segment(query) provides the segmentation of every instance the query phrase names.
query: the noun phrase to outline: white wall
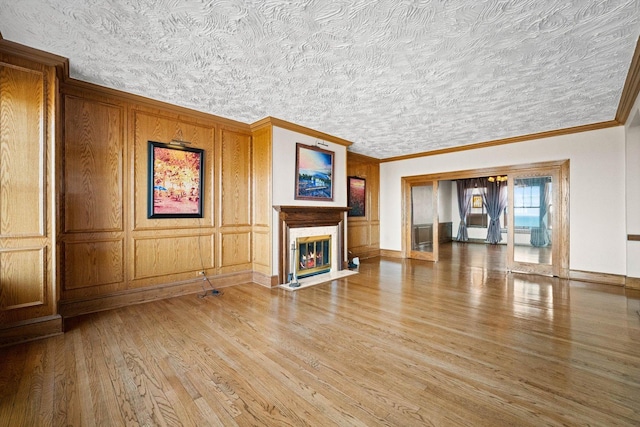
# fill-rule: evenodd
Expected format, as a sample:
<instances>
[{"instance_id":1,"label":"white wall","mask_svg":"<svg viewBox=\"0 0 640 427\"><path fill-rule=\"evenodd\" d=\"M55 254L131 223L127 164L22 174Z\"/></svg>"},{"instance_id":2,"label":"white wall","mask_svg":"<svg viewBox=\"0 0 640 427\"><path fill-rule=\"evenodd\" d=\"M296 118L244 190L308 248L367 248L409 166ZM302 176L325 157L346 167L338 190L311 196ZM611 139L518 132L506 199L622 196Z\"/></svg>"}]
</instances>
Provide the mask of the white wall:
<instances>
[{"instance_id":1,"label":"white wall","mask_svg":"<svg viewBox=\"0 0 640 427\"><path fill-rule=\"evenodd\" d=\"M272 136L273 141L272 148L272 205L293 206L332 206L347 207L347 180L346 169L347 147L286 129L274 126ZM333 201L295 200L296 180L295 174L296 158L296 143L301 143L312 146L316 146L334 152ZM279 222L278 213L274 211L272 218L272 252L276 257L279 252ZM274 262L272 268L272 275L279 275L279 262ZM343 233L346 237L346 229Z\"/></svg>"},{"instance_id":2,"label":"white wall","mask_svg":"<svg viewBox=\"0 0 640 427\"><path fill-rule=\"evenodd\" d=\"M532 163L570 159L570 269L626 275L625 178L625 127L619 126L611 128L480 149L381 163L380 168L380 211L381 249L401 251L401 177L408 176Z\"/></svg>"},{"instance_id":3,"label":"white wall","mask_svg":"<svg viewBox=\"0 0 640 427\"><path fill-rule=\"evenodd\" d=\"M439 184L438 202L439 216L439 222L445 223L453 221L452 204L452 190L454 182L452 181L440 181ZM457 204L456 209L457 211Z\"/></svg>"},{"instance_id":4,"label":"white wall","mask_svg":"<svg viewBox=\"0 0 640 427\"><path fill-rule=\"evenodd\" d=\"M334 206L347 207L346 158L346 147L344 146L278 127L273 127L273 142L272 147L273 169L272 174L273 196L272 200L274 205L299 206ZM295 200L295 189L296 143L302 143L307 145L314 146L334 152L333 201ZM318 145L320 143L327 145Z\"/></svg>"},{"instance_id":5,"label":"white wall","mask_svg":"<svg viewBox=\"0 0 640 427\"><path fill-rule=\"evenodd\" d=\"M626 148L626 229L627 234L631 234L640 235L640 98L637 99L625 126ZM640 241L626 241L627 252L626 256L627 264L627 277L640 278Z\"/></svg>"}]
</instances>

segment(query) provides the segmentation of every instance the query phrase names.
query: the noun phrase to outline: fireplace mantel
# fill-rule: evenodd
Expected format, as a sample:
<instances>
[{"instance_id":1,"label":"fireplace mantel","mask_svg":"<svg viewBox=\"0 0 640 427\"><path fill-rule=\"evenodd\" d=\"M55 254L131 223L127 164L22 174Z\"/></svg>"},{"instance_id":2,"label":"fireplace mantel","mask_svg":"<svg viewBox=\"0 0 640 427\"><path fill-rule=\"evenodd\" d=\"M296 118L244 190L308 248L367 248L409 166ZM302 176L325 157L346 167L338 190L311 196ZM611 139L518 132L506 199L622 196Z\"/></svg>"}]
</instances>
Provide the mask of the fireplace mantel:
<instances>
[{"instance_id":1,"label":"fireplace mantel","mask_svg":"<svg viewBox=\"0 0 640 427\"><path fill-rule=\"evenodd\" d=\"M338 230L338 241L339 257L338 270L345 268L346 262L344 251L344 213L351 209L347 207L319 206L283 206L279 205L273 207L279 214L279 252L278 256L279 270L279 284L283 284L287 282L287 278L290 268L289 230L291 228L330 226L337 226Z\"/></svg>"}]
</instances>

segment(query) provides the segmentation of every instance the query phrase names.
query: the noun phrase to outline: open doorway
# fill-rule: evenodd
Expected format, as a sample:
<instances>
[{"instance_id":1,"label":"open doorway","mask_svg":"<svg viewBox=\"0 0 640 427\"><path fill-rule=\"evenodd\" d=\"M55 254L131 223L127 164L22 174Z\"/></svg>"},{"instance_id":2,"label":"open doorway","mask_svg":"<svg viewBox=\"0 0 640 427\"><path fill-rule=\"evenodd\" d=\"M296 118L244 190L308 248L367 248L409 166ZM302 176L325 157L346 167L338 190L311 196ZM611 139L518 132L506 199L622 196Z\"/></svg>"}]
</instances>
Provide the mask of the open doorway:
<instances>
[{"instance_id":1,"label":"open doorway","mask_svg":"<svg viewBox=\"0 0 640 427\"><path fill-rule=\"evenodd\" d=\"M404 206L405 219L411 218L412 200L408 195L414 182L434 182L437 190L433 195L434 204L431 208L433 219L426 222L437 228L433 241L432 251L438 256L425 259L460 262L474 266L503 270L568 277L569 253L568 198L569 194L569 161L561 161L444 173L403 178ZM411 224L406 221L403 235L406 258L416 258L411 249ZM469 210L463 222L459 213L461 208L457 194L463 190ZM458 183L461 179L476 183L467 190L461 188ZM461 239L460 231L463 227L469 238Z\"/></svg>"}]
</instances>

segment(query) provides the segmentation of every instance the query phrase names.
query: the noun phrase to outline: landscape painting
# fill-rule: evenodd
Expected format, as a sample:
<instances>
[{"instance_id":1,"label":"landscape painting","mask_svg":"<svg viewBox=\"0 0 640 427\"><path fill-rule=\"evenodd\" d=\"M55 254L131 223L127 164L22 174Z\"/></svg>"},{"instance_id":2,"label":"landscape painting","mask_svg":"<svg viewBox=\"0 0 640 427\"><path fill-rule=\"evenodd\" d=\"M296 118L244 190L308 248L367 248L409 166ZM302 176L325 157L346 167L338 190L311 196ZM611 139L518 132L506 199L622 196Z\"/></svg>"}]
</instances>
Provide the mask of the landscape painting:
<instances>
[{"instance_id":1,"label":"landscape painting","mask_svg":"<svg viewBox=\"0 0 640 427\"><path fill-rule=\"evenodd\" d=\"M324 200L329 201L333 200L333 187L334 153L315 146L310 146L298 143L296 145L296 186L295 199L302 200Z\"/></svg>"},{"instance_id":2,"label":"landscape painting","mask_svg":"<svg viewBox=\"0 0 640 427\"><path fill-rule=\"evenodd\" d=\"M348 205L350 209L347 216L354 217L365 217L366 195L366 182L364 178L354 177L348 177Z\"/></svg>"},{"instance_id":3,"label":"landscape painting","mask_svg":"<svg viewBox=\"0 0 640 427\"><path fill-rule=\"evenodd\" d=\"M148 218L200 218L204 215L202 209L203 203L202 199L203 191L203 150L177 145L172 145L153 141L149 141L149 164L148 203Z\"/></svg>"}]
</instances>

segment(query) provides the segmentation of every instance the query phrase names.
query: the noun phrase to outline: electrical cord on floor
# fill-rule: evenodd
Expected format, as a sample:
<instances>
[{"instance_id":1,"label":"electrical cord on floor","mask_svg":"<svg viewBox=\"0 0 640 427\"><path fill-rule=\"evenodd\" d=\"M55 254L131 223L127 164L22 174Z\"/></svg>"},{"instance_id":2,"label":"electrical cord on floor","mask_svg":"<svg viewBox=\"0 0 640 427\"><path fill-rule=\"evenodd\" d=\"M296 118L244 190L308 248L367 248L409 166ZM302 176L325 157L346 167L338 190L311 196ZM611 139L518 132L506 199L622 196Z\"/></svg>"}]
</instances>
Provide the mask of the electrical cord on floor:
<instances>
[{"instance_id":1,"label":"electrical cord on floor","mask_svg":"<svg viewBox=\"0 0 640 427\"><path fill-rule=\"evenodd\" d=\"M203 293L198 295L199 298L204 298L209 295L214 296L220 296L224 293L215 288L209 279L206 274L202 252L201 242L200 241L201 233L199 232L198 237L198 249L202 271L203 277L203 281L206 281L209 285L211 289L207 290L201 282ZM199 231L203 230L202 229L201 219L198 219L198 223Z\"/></svg>"},{"instance_id":2,"label":"electrical cord on floor","mask_svg":"<svg viewBox=\"0 0 640 427\"><path fill-rule=\"evenodd\" d=\"M201 285L203 292L202 294L198 294L199 299L200 298L204 298L211 295L212 296L219 296L223 295L223 292L215 288L207 276L204 276L202 280L207 282L211 288L212 289L206 289L201 283Z\"/></svg>"}]
</instances>

